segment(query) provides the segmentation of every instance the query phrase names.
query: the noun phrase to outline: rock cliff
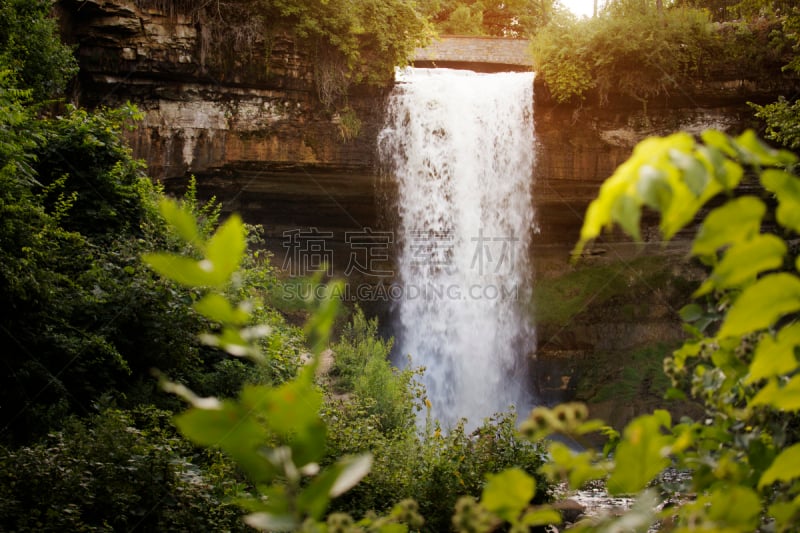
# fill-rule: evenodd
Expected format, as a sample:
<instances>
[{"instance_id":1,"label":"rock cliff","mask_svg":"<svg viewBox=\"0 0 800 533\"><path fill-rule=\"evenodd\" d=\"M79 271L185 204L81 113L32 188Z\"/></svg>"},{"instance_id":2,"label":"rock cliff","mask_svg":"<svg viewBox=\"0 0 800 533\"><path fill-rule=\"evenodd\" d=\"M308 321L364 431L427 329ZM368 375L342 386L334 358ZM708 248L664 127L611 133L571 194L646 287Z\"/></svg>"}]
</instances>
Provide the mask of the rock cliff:
<instances>
[{"instance_id":1,"label":"rock cliff","mask_svg":"<svg viewBox=\"0 0 800 533\"><path fill-rule=\"evenodd\" d=\"M90 107L119 105L128 101L136 104L145 117L128 136L135 155L147 162L151 176L174 188L191 174L196 175L202 193L215 194L231 209L251 212L257 222L348 227L374 223L374 145L381 119L383 99L389 88L352 88L348 104L362 125L355 128L346 115L320 105L309 52L297 44L287 31L273 30L269 37L248 28L245 22L221 28L174 3L151 0L63 0L57 5L64 35L76 48L81 70L73 92L78 103Z\"/></svg>"},{"instance_id":2,"label":"rock cliff","mask_svg":"<svg viewBox=\"0 0 800 533\"><path fill-rule=\"evenodd\" d=\"M320 105L310 55L286 30L274 29L266 36L245 21L229 21L222 25L203 19L180 5L189 3L154 0L61 0L57 7L66 39L75 44L82 71L73 91L78 102L89 107L133 102L145 117L128 136L136 156L147 161L152 177L168 182L184 180L192 172L202 186L231 202L230 209L249 209L259 206L276 212L264 220L283 220L285 224L299 223L303 211L312 211L315 226L374 224L376 187L375 140L382 121L383 102L390 88L353 87L347 103L361 122L355 137L346 115ZM649 103L646 112L639 102L612 97L602 108L592 96L579 105L555 104L542 83L535 83L536 166L533 182L538 224L537 246L571 245L575 240L583 211L601 183L644 137L682 129L698 132L709 126L735 132L755 124L745 101L769 102L780 94L800 88L800 83L780 75L762 80L723 79L687 87L683 93ZM328 196L342 204L335 207Z\"/></svg>"}]
</instances>

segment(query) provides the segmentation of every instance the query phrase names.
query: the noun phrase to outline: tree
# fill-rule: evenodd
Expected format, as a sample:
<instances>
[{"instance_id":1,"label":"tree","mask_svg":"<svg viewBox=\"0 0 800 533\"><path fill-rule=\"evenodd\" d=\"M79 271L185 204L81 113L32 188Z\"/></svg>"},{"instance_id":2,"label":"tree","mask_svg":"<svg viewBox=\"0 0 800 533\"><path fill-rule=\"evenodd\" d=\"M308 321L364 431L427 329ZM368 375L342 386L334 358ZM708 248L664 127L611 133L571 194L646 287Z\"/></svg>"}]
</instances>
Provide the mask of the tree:
<instances>
[{"instance_id":1,"label":"tree","mask_svg":"<svg viewBox=\"0 0 800 533\"><path fill-rule=\"evenodd\" d=\"M20 88L30 89L34 100L39 102L62 95L68 81L77 73L78 67L71 50L59 41L56 21L50 17L53 2L49 0L0 0L0 72L9 71Z\"/></svg>"},{"instance_id":2,"label":"tree","mask_svg":"<svg viewBox=\"0 0 800 533\"><path fill-rule=\"evenodd\" d=\"M517 38L526 38L533 34L550 20L556 9L556 0L483 0L479 1L459 0L443 0L445 1L428 4L426 12L441 33L455 35L484 35Z\"/></svg>"}]
</instances>

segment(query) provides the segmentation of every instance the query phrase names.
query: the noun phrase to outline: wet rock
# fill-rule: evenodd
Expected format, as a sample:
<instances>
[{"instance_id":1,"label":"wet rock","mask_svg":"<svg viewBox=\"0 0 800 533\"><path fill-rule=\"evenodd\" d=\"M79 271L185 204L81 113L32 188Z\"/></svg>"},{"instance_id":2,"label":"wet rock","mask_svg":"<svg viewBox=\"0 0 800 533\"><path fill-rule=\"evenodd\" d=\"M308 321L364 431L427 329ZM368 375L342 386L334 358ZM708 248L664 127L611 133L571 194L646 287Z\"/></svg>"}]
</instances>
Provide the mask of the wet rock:
<instances>
[{"instance_id":1,"label":"wet rock","mask_svg":"<svg viewBox=\"0 0 800 533\"><path fill-rule=\"evenodd\" d=\"M561 515L563 523L574 523L584 516L586 509L586 507L574 499L570 498L558 501L553 504L553 508L557 510Z\"/></svg>"}]
</instances>

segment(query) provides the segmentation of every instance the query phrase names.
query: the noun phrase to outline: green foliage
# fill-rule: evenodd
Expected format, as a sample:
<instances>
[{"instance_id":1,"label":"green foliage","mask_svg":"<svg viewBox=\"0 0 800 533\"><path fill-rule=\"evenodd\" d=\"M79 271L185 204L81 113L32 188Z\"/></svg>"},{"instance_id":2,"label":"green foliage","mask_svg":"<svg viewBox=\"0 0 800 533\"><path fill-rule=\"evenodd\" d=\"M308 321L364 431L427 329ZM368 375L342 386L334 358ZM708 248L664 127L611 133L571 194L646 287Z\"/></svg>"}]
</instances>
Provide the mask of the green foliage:
<instances>
[{"instance_id":1,"label":"green foliage","mask_svg":"<svg viewBox=\"0 0 800 533\"><path fill-rule=\"evenodd\" d=\"M541 445L528 442L518 437L515 427L517 418L512 414L499 415L484 421L483 425L470 434L461 423L444 434L432 420L421 436L413 426L387 433L382 431L377 415L371 414L356 401L334 402L324 410L329 430L328 457L335 457L371 450L374 458L371 473L349 492L332 503L334 510L358 516L371 511L386 512L398 498L415 498L419 503L419 512L425 518L424 531L445 531L450 529L454 507L461 497L479 497L487 480L486 475L500 473L506 468L515 466L533 477L538 488L533 501L541 502L546 500L547 485L543 477L535 472L545 461Z\"/></svg>"},{"instance_id":2,"label":"green foliage","mask_svg":"<svg viewBox=\"0 0 800 533\"><path fill-rule=\"evenodd\" d=\"M431 33L429 25L415 2L399 0L259 0L255 2L236 0L228 3L201 6L204 20L218 27L219 37L234 50L248 46L257 39L263 39L268 49L276 31L290 29L312 55L315 63L315 82L321 102L330 109L345 105L349 85L361 83L384 85L393 79L394 67L407 65L415 49L427 42Z\"/></svg>"},{"instance_id":3,"label":"green foliage","mask_svg":"<svg viewBox=\"0 0 800 533\"><path fill-rule=\"evenodd\" d=\"M641 11L637 9L618 15L606 14L600 17L578 21L568 18L556 19L536 33L532 41L535 69L544 79L555 99L560 102L582 97L589 89L597 88L602 104L612 91L644 101L678 88L696 71L703 48L708 46L711 38L709 23L699 11L671 10L659 15L653 10Z\"/></svg>"},{"instance_id":4,"label":"green foliage","mask_svg":"<svg viewBox=\"0 0 800 533\"><path fill-rule=\"evenodd\" d=\"M137 529L156 530L243 530L236 507L225 501L240 491L231 466L216 459L193 464L191 447L172 430L168 421L169 413L148 409L131 412L108 410L84 422L71 418L63 430L50 434L44 442L15 449L0 448L0 529L7 531L104 531Z\"/></svg>"},{"instance_id":5,"label":"green foliage","mask_svg":"<svg viewBox=\"0 0 800 533\"><path fill-rule=\"evenodd\" d=\"M537 29L545 25L556 10L556 3L552 0L534 0L530 1L516 0L507 1L491 0L443 0L436 2L429 2L426 11L440 33L452 35L483 35L505 37L526 38L535 33Z\"/></svg>"},{"instance_id":6,"label":"green foliage","mask_svg":"<svg viewBox=\"0 0 800 533\"><path fill-rule=\"evenodd\" d=\"M53 4L52 0L1 0L0 5L0 72L7 71L19 83L19 87L31 90L31 95L34 100L39 102L62 95L67 83L78 71L77 62L73 56L72 51L59 41L57 23L50 16Z\"/></svg>"},{"instance_id":7,"label":"green foliage","mask_svg":"<svg viewBox=\"0 0 800 533\"><path fill-rule=\"evenodd\" d=\"M344 493L368 473L372 460L370 453L341 458L323 470L318 466L325 452L326 427L321 418L322 394L314 387L313 378L319 354L327 343L330 327L337 313L337 305L331 297L337 287L330 287L330 291L305 328L316 358L294 379L276 387L265 385L249 385L242 388L236 399L220 400L214 397L201 398L181 384L165 382L164 387L188 400L193 407L175 418L176 425L187 438L201 446L219 448L236 461L264 497L239 499L239 503L249 511L244 522L259 530L286 530L310 527L322 518L331 499ZM208 238L201 237L191 216L180 206L165 200L161 206L162 213L188 242L194 244L201 253L201 259L165 252L145 255L145 261L163 275L183 284L210 288L195 305L196 310L220 325L220 332L203 335L204 342L219 347L237 357L247 356L259 363L264 357L257 341L269 335L269 328L259 325L248 326L252 305L245 300L237 301L223 295L219 290L237 282L235 275L244 259L246 236L239 217L231 217Z\"/></svg>"},{"instance_id":8,"label":"green foliage","mask_svg":"<svg viewBox=\"0 0 800 533\"><path fill-rule=\"evenodd\" d=\"M52 209L60 195L74 196L74 202L59 222L67 229L95 238L107 233L138 232L145 216L141 190L148 187L142 164L131 157L130 150L121 139L120 134L123 127L140 116L138 110L132 106L92 113L68 106L66 115L43 122L42 141L35 151L37 180L46 187L43 200L46 208ZM63 186L52 187L57 181Z\"/></svg>"},{"instance_id":9,"label":"green foliage","mask_svg":"<svg viewBox=\"0 0 800 533\"><path fill-rule=\"evenodd\" d=\"M601 16L577 21L570 17L555 17L532 37L532 46L535 68L556 101L583 100L590 90L595 90L599 104L604 105L612 93L635 99L645 104L656 97L666 95L704 79L756 79L775 71L782 65L796 40L789 31L782 27L779 19L759 19L712 25L707 12L701 9L665 8L659 11L652 2L631 1L610 3Z\"/></svg>"},{"instance_id":10,"label":"green foliage","mask_svg":"<svg viewBox=\"0 0 800 533\"><path fill-rule=\"evenodd\" d=\"M715 21L733 21L745 18L763 17L786 13L796 6L792 0L678 0L673 3L677 7L689 7L708 10Z\"/></svg>"},{"instance_id":11,"label":"green foliage","mask_svg":"<svg viewBox=\"0 0 800 533\"><path fill-rule=\"evenodd\" d=\"M498 473L509 467L517 467L523 470L530 476L534 476L543 461L541 448L518 439L515 428L516 416L512 414L504 414L488 420L472 434L467 434L462 423L444 435L436 426L428 428L427 436L422 454L422 461L413 472L419 478L414 486L415 496L421 503L421 507L431 531L441 531L446 530L457 501L463 496L478 497L486 484L487 474ZM542 489L537 495L537 501L543 501L546 497Z\"/></svg>"},{"instance_id":12,"label":"green foliage","mask_svg":"<svg viewBox=\"0 0 800 533\"><path fill-rule=\"evenodd\" d=\"M750 104L756 111L755 115L767 123L766 137L794 150L800 149L800 101L789 102L782 95L777 101L770 104L762 105Z\"/></svg>"},{"instance_id":13,"label":"green foliage","mask_svg":"<svg viewBox=\"0 0 800 533\"><path fill-rule=\"evenodd\" d=\"M357 138L361 130L362 123L354 110L348 106L339 112L339 131L341 140L346 142Z\"/></svg>"},{"instance_id":14,"label":"green foliage","mask_svg":"<svg viewBox=\"0 0 800 533\"><path fill-rule=\"evenodd\" d=\"M331 374L337 378L336 387L340 392L350 392L365 405L367 414L377 416L380 428L385 432L400 430L414 425L414 414L413 409L415 396L413 382L416 371L409 369L401 371L393 367L388 359L393 343L382 340L377 333L377 319L367 319L361 309L357 309L351 321L343 330L339 341L333 348L334 362Z\"/></svg>"},{"instance_id":15,"label":"green foliage","mask_svg":"<svg viewBox=\"0 0 800 533\"><path fill-rule=\"evenodd\" d=\"M0 70L0 178L24 185L30 185L36 182L35 175L32 165L35 161L35 155L31 152L36 146L39 135L31 112L26 106L31 97L32 90L20 90L14 84L9 71Z\"/></svg>"},{"instance_id":16,"label":"green foliage","mask_svg":"<svg viewBox=\"0 0 800 533\"><path fill-rule=\"evenodd\" d=\"M640 240L639 223L642 207L646 206L661 212L660 230L666 239L672 238L679 230L692 221L699 209L713 197L722 192L732 192L744 176L743 168L733 157L751 165L779 167L794 163L795 157L787 152L772 150L760 142L751 130L734 139L714 130L708 130L701 135L706 144L698 144L689 134L680 133L664 138L649 138L637 145L630 159L620 166L602 186L598 198L589 205L579 241L573 253L578 255L588 241L598 236L603 229L616 222L631 236ZM721 207L706 219L693 248L693 253L703 259L716 263L712 255L721 246L749 240L756 234L765 209L762 201L754 197L734 199L744 211L744 217L740 219L735 205ZM791 181L781 187L781 192L788 195L792 192ZM773 174L764 173L767 178Z\"/></svg>"},{"instance_id":17,"label":"green foliage","mask_svg":"<svg viewBox=\"0 0 800 533\"><path fill-rule=\"evenodd\" d=\"M123 405L154 402L168 408L174 399L157 391L150 372L154 366L201 390L225 385L219 394L230 394L244 383L282 381L295 374L300 337L275 314L264 313L259 317L276 328L267 350L275 365L261 368L248 361L238 365L222 364L222 353L200 345L196 336L207 324L189 305L196 292L157 279L140 261L140 255L155 248L188 247L166 228L156 206L162 194L144 174L140 162L134 161L119 136L126 122L138 114L134 107L90 113L70 108L60 117L36 118L28 106L27 92L0 88L0 128L4 133L1 143L0 197L0 341L5 347L0 358L7 371L0 383L0 422L4 440L24 440L59 427L65 414L90 412L90 405L107 392ZM251 256L242 277L242 291L254 291L270 282L269 266ZM184 204L201 219L198 235L207 235L219 215L213 203L198 205L191 187Z\"/></svg>"},{"instance_id":18,"label":"green foliage","mask_svg":"<svg viewBox=\"0 0 800 533\"><path fill-rule=\"evenodd\" d=\"M473 6L462 4L456 7L449 15L447 19L438 25L438 30L447 35L481 35L484 33L483 22L483 12L479 9L483 6L473 4Z\"/></svg>"},{"instance_id":19,"label":"green foliage","mask_svg":"<svg viewBox=\"0 0 800 533\"><path fill-rule=\"evenodd\" d=\"M67 180L62 175L41 190L32 183L40 178L41 160L31 167L11 164L4 167L0 205L3 223L0 227L0 284L4 311L0 317L2 323L3 361L9 373L2 387L3 425L7 430L10 423L48 423L69 408L84 408L108 386L119 383L131 373L130 364L121 353L121 347L108 340L122 329L136 326L113 320L123 318L131 305L124 300L142 287L136 285L136 251L131 239L119 238L101 251L89 237L64 227L81 198L76 191L63 191ZM39 132L30 141L17 143L11 138L9 144L17 161L36 161L34 150L60 125L61 120L37 121L30 119L26 127ZM131 187L140 206L151 189L142 176ZM111 153L120 142L116 141L108 147ZM97 121L108 125L103 116L98 116Z\"/></svg>"},{"instance_id":20,"label":"green foliage","mask_svg":"<svg viewBox=\"0 0 800 533\"><path fill-rule=\"evenodd\" d=\"M682 396L685 389L704 403L706 413L701 423L685 419L675 424L663 410L636 419L609 443L614 458L591 450L575 454L552 444L553 463L543 469L552 478L563 477L575 488L589 479L606 477L609 491L615 494L637 494L640 505L616 521L597 521L580 525L586 531L602 530L636 522L646 529L656 518L669 519L681 530L746 531L768 527L778 531L796 530L800 511L796 498L799 473L794 466L799 438L796 412L800 407L796 352L800 342L796 321L800 307L800 281L797 274L797 262L780 236L764 231L768 206L761 198L749 195L731 196L748 167L756 172L764 189L776 198L775 223L783 236L798 232L793 206L799 196L800 180L792 171L798 160L793 154L768 148L751 131L734 138L712 130L702 133L702 144L685 134L645 140L605 184L589 208L575 253L579 254L586 242L614 223L636 239L643 205L661 213L661 231L667 240L685 226L720 192L730 195L705 215L690 252L712 270L696 294L708 302L685 307L681 313L691 338L663 362L674 385L672 396ZM646 487L657 482L660 471L671 464L691 472L690 486L682 488L698 495L694 501L655 513L656 495ZM556 412L539 407L523 425L523 431L535 438L554 431L577 436L587 431L582 416L558 416Z\"/></svg>"},{"instance_id":21,"label":"green foliage","mask_svg":"<svg viewBox=\"0 0 800 533\"><path fill-rule=\"evenodd\" d=\"M58 427L65 413L87 413L95 399L108 392L125 405L158 401L165 407L168 403L155 389L150 369L157 367L191 383L212 383L220 356L200 347L195 335L205 327L204 321L186 305L192 292L158 280L140 263L140 254L155 247L174 246L177 239L168 232L155 207L161 192L151 184L118 136L125 120L136 113L134 108L93 113L71 109L63 117L35 119L18 102L6 125L19 133L5 138L6 164L0 174L2 193L0 197L0 279L2 311L0 315L0 337L5 347L1 360L7 370L0 389L1 415L4 439L22 439ZM211 222L215 214L193 204Z\"/></svg>"},{"instance_id":22,"label":"green foliage","mask_svg":"<svg viewBox=\"0 0 800 533\"><path fill-rule=\"evenodd\" d=\"M547 86L558 102L565 102L576 96L581 96L596 85L590 61L585 57L591 45L588 33L578 30L585 24L569 19L557 19L539 30L530 43L537 75L546 81Z\"/></svg>"}]
</instances>

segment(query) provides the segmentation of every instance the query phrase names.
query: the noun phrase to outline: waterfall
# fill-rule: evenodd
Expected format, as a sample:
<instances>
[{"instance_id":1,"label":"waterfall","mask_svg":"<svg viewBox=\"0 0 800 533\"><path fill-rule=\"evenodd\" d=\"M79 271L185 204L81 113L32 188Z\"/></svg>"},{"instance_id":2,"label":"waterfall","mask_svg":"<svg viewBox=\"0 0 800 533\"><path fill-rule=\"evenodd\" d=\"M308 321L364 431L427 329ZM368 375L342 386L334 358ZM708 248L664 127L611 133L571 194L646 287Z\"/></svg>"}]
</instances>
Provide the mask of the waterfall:
<instances>
[{"instance_id":1,"label":"waterfall","mask_svg":"<svg viewBox=\"0 0 800 533\"><path fill-rule=\"evenodd\" d=\"M473 428L484 418L515 404L519 410L531 406L531 380L526 359L534 345L535 334L528 312L531 275L529 245L534 223L531 196L534 142L533 125L533 73L479 74L467 71L408 68L398 74L398 82L389 99L386 121L378 140L380 159L397 186L399 256L397 274L402 293L396 304L397 352L401 359L410 354L413 365L427 368L422 380L432 406L432 414L448 428L465 416Z\"/></svg>"}]
</instances>

